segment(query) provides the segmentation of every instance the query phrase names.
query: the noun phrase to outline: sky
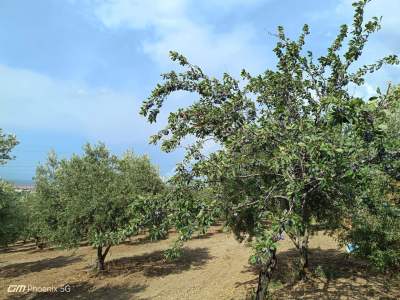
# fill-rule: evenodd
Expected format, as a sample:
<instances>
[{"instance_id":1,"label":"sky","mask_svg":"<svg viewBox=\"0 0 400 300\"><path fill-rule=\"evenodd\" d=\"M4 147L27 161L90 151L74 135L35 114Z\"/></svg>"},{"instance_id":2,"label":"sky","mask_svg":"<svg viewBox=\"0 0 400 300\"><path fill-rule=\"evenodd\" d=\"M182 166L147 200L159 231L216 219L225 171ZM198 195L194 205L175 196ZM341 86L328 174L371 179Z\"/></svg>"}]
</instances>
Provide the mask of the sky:
<instances>
[{"instance_id":1,"label":"sky","mask_svg":"<svg viewBox=\"0 0 400 300\"><path fill-rule=\"evenodd\" d=\"M45 162L48 152L53 148L60 157L69 157L73 153L81 153L83 143L103 141L116 155L132 148L137 154L148 154L153 162L159 167L161 175L167 177L173 174L175 164L183 157L183 149L164 154L157 145L148 145L149 137L165 125L168 112L191 103L195 99L192 95L178 94L169 99L158 123L150 125L139 113L140 106L161 79L160 74L178 68L168 59L168 51L174 50L184 54L191 62L200 66L211 76L219 77L226 71L237 77L243 67L254 75L274 66L275 61L272 50L276 42L274 34L278 25L283 25L289 37L296 38L305 22L309 24L311 32L305 48L322 55L337 33L340 24L352 22L351 0L214 0L36 0L0 0L0 127L6 132L15 134L20 143L13 152L16 158L0 168L0 178L20 183L29 183L34 175L37 164ZM372 37L360 63L370 63L387 54L400 54L400 17L400 0L373 0L367 9L367 16L383 16L383 29ZM367 85L353 92L365 96L372 95L379 86L384 88L388 82L400 83L400 67L385 68L378 76L367 77Z\"/></svg>"}]
</instances>

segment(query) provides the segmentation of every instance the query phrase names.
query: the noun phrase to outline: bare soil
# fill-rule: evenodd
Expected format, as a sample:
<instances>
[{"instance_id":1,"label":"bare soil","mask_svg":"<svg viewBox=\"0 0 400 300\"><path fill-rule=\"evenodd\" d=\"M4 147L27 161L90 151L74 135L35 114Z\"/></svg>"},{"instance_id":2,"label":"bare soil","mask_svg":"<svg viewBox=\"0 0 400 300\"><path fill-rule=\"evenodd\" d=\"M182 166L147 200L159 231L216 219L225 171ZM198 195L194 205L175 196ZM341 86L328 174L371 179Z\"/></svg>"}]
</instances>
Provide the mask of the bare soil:
<instances>
[{"instance_id":1,"label":"bare soil","mask_svg":"<svg viewBox=\"0 0 400 300\"><path fill-rule=\"evenodd\" d=\"M238 243L231 234L222 232L219 227L214 227L207 235L191 240L186 244L183 256L176 262L168 262L163 259L163 251L170 246L173 236L168 240L153 242L138 238L118 246L112 247L106 261L107 271L100 275L96 275L91 268L95 261L95 250L89 246L83 246L73 251L51 249L37 250L33 244L18 244L7 249L0 249L0 299L186 299L248 299L257 283L257 273L248 263L250 249L244 244ZM273 299L400 299L400 274L374 274L365 263L348 257L331 237L319 233L311 238L310 269L309 279L303 283L295 280L296 253L290 241L286 239L281 242L278 257L278 267L271 285ZM69 287L70 292L45 292L10 293L6 290L11 285L20 284L35 287Z\"/></svg>"}]
</instances>

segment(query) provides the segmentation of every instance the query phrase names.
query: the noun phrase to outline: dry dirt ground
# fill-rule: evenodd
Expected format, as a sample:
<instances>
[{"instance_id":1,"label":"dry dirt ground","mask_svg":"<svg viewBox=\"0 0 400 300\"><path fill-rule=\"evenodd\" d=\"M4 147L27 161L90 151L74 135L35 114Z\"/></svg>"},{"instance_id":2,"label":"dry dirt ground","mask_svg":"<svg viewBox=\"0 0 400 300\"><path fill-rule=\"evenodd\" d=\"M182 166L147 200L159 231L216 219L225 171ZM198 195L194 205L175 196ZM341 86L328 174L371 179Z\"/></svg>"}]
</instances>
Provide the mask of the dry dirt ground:
<instances>
[{"instance_id":1,"label":"dry dirt ground","mask_svg":"<svg viewBox=\"0 0 400 300\"><path fill-rule=\"evenodd\" d=\"M107 271L101 275L95 275L90 269L95 260L95 252L90 246L84 246L74 251L65 251L53 249L37 250L33 244L17 245L6 250L0 248L0 299L181 299L248 299L257 282L257 274L248 264L249 248L237 242L230 234L222 232L218 227L214 227L207 235L187 242L183 257L176 262L170 263L163 260L163 252L171 243L171 239L157 242L151 242L141 239L136 239L112 248L107 259ZM289 240L282 241L278 256L278 267L271 285L273 291L271 299L400 299L400 278L398 274L378 275L369 270L362 262L347 258L344 252L338 248L335 241L331 238L320 233L311 239L310 268L310 279L304 283L294 281L296 254ZM70 292L41 293L37 292L21 293L7 293L10 284L21 284L39 287L69 287Z\"/></svg>"}]
</instances>

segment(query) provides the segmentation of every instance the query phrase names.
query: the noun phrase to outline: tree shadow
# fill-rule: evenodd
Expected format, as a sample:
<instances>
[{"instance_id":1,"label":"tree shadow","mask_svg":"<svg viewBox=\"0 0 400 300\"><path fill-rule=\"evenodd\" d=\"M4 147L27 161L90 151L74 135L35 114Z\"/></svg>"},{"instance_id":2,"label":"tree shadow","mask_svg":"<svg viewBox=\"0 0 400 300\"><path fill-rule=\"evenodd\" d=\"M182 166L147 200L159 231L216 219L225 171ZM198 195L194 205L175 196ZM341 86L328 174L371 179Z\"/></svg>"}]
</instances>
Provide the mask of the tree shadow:
<instances>
[{"instance_id":1,"label":"tree shadow","mask_svg":"<svg viewBox=\"0 0 400 300\"><path fill-rule=\"evenodd\" d=\"M193 240L200 239L200 240L205 239L211 238L213 236L220 233L217 232L215 231L213 232L207 232L203 234L199 234L195 236L192 238Z\"/></svg>"},{"instance_id":2,"label":"tree shadow","mask_svg":"<svg viewBox=\"0 0 400 300\"><path fill-rule=\"evenodd\" d=\"M123 274L129 274L138 272L142 272L146 277L152 277L165 276L171 274L175 274L183 272L192 268L199 268L212 258L209 254L208 248L198 248L192 249L184 247L182 256L173 261L166 261L164 255L164 251L156 251L151 253L147 253L130 257L124 257L112 260L106 263L106 271L101 275L108 276L117 276Z\"/></svg>"},{"instance_id":3,"label":"tree shadow","mask_svg":"<svg viewBox=\"0 0 400 300\"><path fill-rule=\"evenodd\" d=\"M97 288L93 285L87 282L79 283L68 284L61 287L55 292L41 292L15 293L11 294L6 300L24 300L22 299L36 300L59 299L59 300L80 299L104 299L125 300L132 299L132 296L146 289L147 286L143 285L130 285L110 286L106 286ZM62 287L65 291L61 292ZM145 298L141 298L139 299L145 300Z\"/></svg>"},{"instance_id":4,"label":"tree shadow","mask_svg":"<svg viewBox=\"0 0 400 300\"><path fill-rule=\"evenodd\" d=\"M122 242L121 244L133 246L135 245L139 245L148 244L157 243L168 239L168 236L158 239L153 239L148 235L142 235L142 236L131 238L128 239Z\"/></svg>"},{"instance_id":5,"label":"tree shadow","mask_svg":"<svg viewBox=\"0 0 400 300\"><path fill-rule=\"evenodd\" d=\"M176 230L172 229L168 231L168 235L162 238L158 239L153 239L152 240L150 235L144 233L138 236L131 238L127 239L120 244L129 245L140 245L150 243L159 243L157 242L168 240L171 236L172 235L177 234ZM223 233L222 229L218 229L213 231L208 231L205 233L201 233L197 234L192 237L193 240L200 239L206 239L220 233Z\"/></svg>"},{"instance_id":6,"label":"tree shadow","mask_svg":"<svg viewBox=\"0 0 400 300\"><path fill-rule=\"evenodd\" d=\"M400 277L395 274L381 274L371 270L366 262L352 257L336 249L331 249L323 250L319 248L310 249L309 260L309 268L308 281L297 281L297 272L298 252L294 249L290 249L277 254L278 264L273 276L271 283L272 299L384 299L400 299ZM244 285L253 288L257 283L257 277L251 280L237 283L237 286ZM254 268L249 267L242 272L252 272L257 273Z\"/></svg>"},{"instance_id":7,"label":"tree shadow","mask_svg":"<svg viewBox=\"0 0 400 300\"><path fill-rule=\"evenodd\" d=\"M16 244L5 247L0 248L0 254L14 253L25 252L31 251L36 249L37 248L35 244L33 243L24 243L26 244L20 243L16 243Z\"/></svg>"},{"instance_id":8,"label":"tree shadow","mask_svg":"<svg viewBox=\"0 0 400 300\"><path fill-rule=\"evenodd\" d=\"M38 247L34 242L30 241L25 242L19 241L14 244L9 246L0 248L0 254L5 253L3 254L11 253L15 253L26 252L30 254L37 253L42 253L48 251L53 251L57 249L57 248L52 245L46 244L41 248Z\"/></svg>"},{"instance_id":9,"label":"tree shadow","mask_svg":"<svg viewBox=\"0 0 400 300\"><path fill-rule=\"evenodd\" d=\"M0 268L0 278L17 277L27 273L38 272L45 270L64 267L64 266L81 261L83 256L57 256L59 257L43 259L38 261L34 261L21 263L17 263L4 266Z\"/></svg>"},{"instance_id":10,"label":"tree shadow","mask_svg":"<svg viewBox=\"0 0 400 300\"><path fill-rule=\"evenodd\" d=\"M28 251L29 254L41 253L50 252L56 250L62 250L62 248L59 248L51 246L45 246L44 248L40 248L36 247Z\"/></svg>"}]
</instances>

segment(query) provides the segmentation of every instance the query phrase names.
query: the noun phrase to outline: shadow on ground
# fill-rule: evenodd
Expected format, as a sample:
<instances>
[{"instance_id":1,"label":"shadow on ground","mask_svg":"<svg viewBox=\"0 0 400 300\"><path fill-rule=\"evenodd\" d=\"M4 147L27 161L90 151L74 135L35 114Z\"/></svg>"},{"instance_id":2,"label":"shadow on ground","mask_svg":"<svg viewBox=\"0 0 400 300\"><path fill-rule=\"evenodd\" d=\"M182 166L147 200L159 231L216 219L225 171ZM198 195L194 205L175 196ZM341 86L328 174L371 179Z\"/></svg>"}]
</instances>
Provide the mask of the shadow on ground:
<instances>
[{"instance_id":1,"label":"shadow on ground","mask_svg":"<svg viewBox=\"0 0 400 300\"><path fill-rule=\"evenodd\" d=\"M270 288L272 292L272 299L327 299L331 300L342 299L400 299L400 277L396 274L380 274L371 270L365 262L349 257L344 253L335 249L331 249L323 250L318 248L310 249L309 264L309 276L308 280L299 282L296 278L297 274L296 267L298 259L298 252L294 249L278 253L278 265L273 277ZM245 285L249 286L249 290L257 286L257 276L253 280L242 282L238 282L237 286ZM256 276L257 272L252 268L248 268L243 272L253 272Z\"/></svg>"},{"instance_id":2,"label":"shadow on ground","mask_svg":"<svg viewBox=\"0 0 400 300\"><path fill-rule=\"evenodd\" d=\"M158 240L152 240L150 236L146 234L143 234L139 236L137 236L131 239L128 239L121 243L121 244L128 245L137 245L149 243L153 243L155 244L161 242L159 241L167 240L172 234L176 234L176 230L169 230L169 235L164 238L162 238ZM198 234L191 238L193 239L205 239L210 238L217 234L223 233L224 232L220 229L216 230L217 231L211 232L209 231L203 234Z\"/></svg>"},{"instance_id":3,"label":"shadow on ground","mask_svg":"<svg viewBox=\"0 0 400 300\"><path fill-rule=\"evenodd\" d=\"M220 234L220 232L216 231L214 232L208 232L203 234L199 234L191 239L195 239L193 240L197 239L207 239L212 237L217 234Z\"/></svg>"},{"instance_id":4,"label":"shadow on ground","mask_svg":"<svg viewBox=\"0 0 400 300\"><path fill-rule=\"evenodd\" d=\"M60 289L58 292L31 292L24 294L11 294L6 300L41 300L56 299L60 300L79 299L86 299L91 300L96 299L105 299L122 300L131 299L136 294L144 290L147 287L143 285L135 285L107 286L96 288L91 284L87 282L77 283L64 286L65 291L62 293ZM139 298L143 300L145 298Z\"/></svg>"},{"instance_id":5,"label":"shadow on ground","mask_svg":"<svg viewBox=\"0 0 400 300\"><path fill-rule=\"evenodd\" d=\"M164 251L157 251L134 256L121 258L112 260L106 263L106 271L100 274L95 275L95 282L101 282L103 277L112 277L122 275L127 275L138 272L142 272L146 277L154 277L165 276L171 274L177 274L193 268L201 268L211 257L207 248L184 248L182 256L178 259L172 262L164 260ZM8 294L8 300L31 299L29 300L54 299L120 299L122 300L135 298L135 294L139 293L148 287L145 285L109 285L102 287L97 287L87 281L80 283L72 283L68 285L69 292L37 292L33 291L26 293L14 293ZM7 266L0 271L0 277L15 277L30 272L39 272L46 269L51 269L65 266L81 260L81 257L72 257L61 256L51 259L46 259L35 262L21 263Z\"/></svg>"},{"instance_id":6,"label":"shadow on ground","mask_svg":"<svg viewBox=\"0 0 400 300\"><path fill-rule=\"evenodd\" d=\"M17 277L27 273L35 272L39 272L45 270L64 267L65 266L78 262L82 260L81 256L57 256L59 257L45 259L34 261L21 263L17 263L4 266L0 268L0 278L8 278Z\"/></svg>"},{"instance_id":7,"label":"shadow on ground","mask_svg":"<svg viewBox=\"0 0 400 300\"><path fill-rule=\"evenodd\" d=\"M24 252L33 251L37 249L37 246L33 243L20 243L20 242L13 245L6 247L0 248L0 254L2 253L6 254L7 253L15 253Z\"/></svg>"},{"instance_id":8,"label":"shadow on ground","mask_svg":"<svg viewBox=\"0 0 400 300\"><path fill-rule=\"evenodd\" d=\"M140 255L115 259L106 263L106 272L102 275L107 276L117 276L123 274L127 274L139 272L143 272L145 276L150 277L165 276L171 274L175 274L180 273L191 268L199 268L212 258L209 254L208 248L197 248L193 249L185 248L181 257L174 261L166 261L164 257L164 251L157 251Z\"/></svg>"}]
</instances>

